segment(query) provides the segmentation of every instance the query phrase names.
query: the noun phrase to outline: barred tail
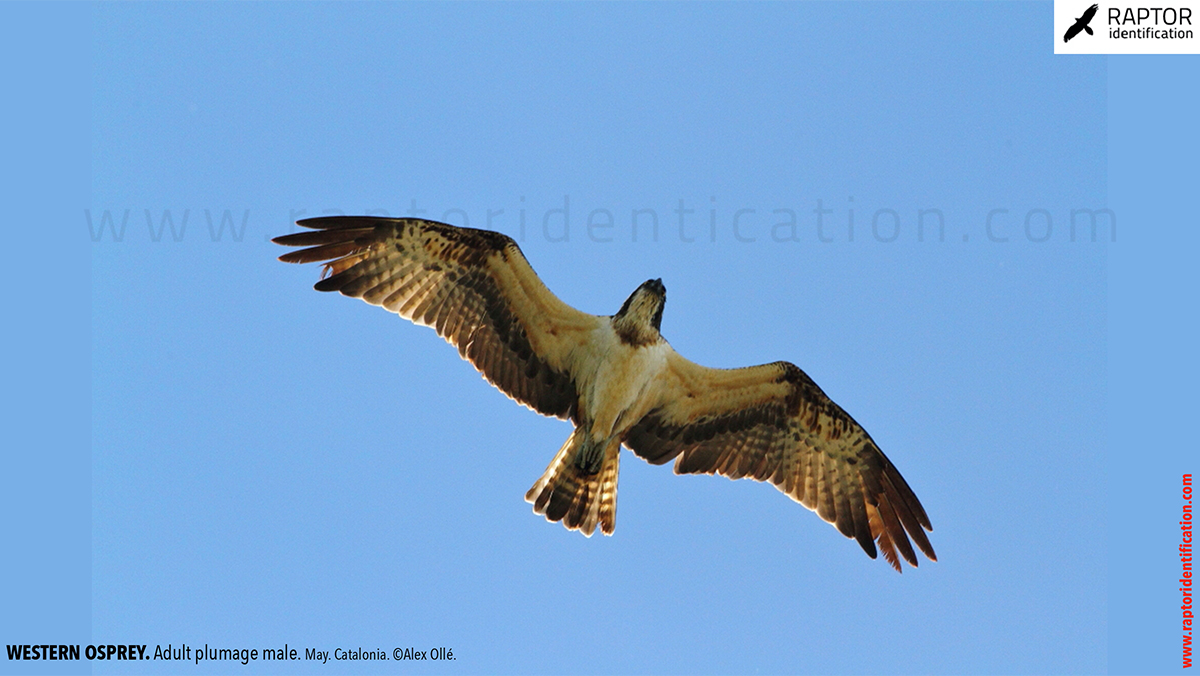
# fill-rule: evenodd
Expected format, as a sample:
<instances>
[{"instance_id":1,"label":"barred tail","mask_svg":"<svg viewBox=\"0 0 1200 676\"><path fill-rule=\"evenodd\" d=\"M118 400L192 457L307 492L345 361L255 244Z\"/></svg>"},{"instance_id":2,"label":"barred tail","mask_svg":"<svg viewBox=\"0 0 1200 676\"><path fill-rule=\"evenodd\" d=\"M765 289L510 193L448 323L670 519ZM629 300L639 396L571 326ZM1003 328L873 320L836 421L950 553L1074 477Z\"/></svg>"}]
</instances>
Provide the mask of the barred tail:
<instances>
[{"instance_id":1,"label":"barred tail","mask_svg":"<svg viewBox=\"0 0 1200 676\"><path fill-rule=\"evenodd\" d=\"M570 530L579 530L590 538L598 522L604 534L611 535L615 528L616 494L620 449L619 439L610 440L605 447L598 471L587 473L576 460L588 441L584 431L576 429L563 445L539 480L526 493L525 500L534 504L534 512L545 515L548 521L561 521Z\"/></svg>"}]
</instances>

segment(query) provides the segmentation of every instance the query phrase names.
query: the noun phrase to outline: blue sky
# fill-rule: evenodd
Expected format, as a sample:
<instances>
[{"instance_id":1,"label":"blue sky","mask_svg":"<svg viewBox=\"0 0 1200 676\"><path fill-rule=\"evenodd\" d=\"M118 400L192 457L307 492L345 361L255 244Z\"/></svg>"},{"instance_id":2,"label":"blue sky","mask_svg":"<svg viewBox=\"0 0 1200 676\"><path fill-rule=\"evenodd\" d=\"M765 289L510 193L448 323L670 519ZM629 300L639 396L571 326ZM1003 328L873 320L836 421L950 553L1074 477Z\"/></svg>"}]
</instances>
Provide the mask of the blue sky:
<instances>
[{"instance_id":1,"label":"blue sky","mask_svg":"<svg viewBox=\"0 0 1200 676\"><path fill-rule=\"evenodd\" d=\"M38 65L5 73L11 136L8 227L16 257L6 429L13 430L9 486L0 500L11 527L5 579L21 581L0 617L4 643L131 643L247 647L452 647L454 663L236 665L251 673L1139 673L1179 671L1178 534L1180 474L1194 470L1195 316L1196 57L1054 57L1049 3L819 4L320 4L23 6L0 9L27 28L0 49ZM623 454L616 536L585 538L532 514L522 497L571 429L507 401L435 334L360 302L311 291L317 268L279 264L270 237L293 231L292 219L331 213L409 213L511 234L551 290L580 310L610 315L645 278L661 277L669 290L662 332L678 351L703 365L732 367L785 359L798 364L871 433L926 505L939 560L898 575L802 507L765 485L674 474ZM130 673L227 673L230 664L82 663L36 667ZM1105 209L1118 215L1117 241L1103 224L1094 243L1079 209ZM30 665L0 660L4 673L26 672Z\"/></svg>"}]
</instances>

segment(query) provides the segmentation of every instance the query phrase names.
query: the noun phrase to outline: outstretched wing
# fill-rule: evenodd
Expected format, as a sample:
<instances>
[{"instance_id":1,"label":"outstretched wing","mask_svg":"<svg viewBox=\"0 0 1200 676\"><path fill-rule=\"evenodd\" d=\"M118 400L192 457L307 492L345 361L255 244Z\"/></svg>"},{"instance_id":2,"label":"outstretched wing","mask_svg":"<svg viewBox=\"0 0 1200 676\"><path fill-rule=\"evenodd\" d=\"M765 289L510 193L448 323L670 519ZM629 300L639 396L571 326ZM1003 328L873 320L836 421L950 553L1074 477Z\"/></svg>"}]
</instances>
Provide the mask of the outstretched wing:
<instances>
[{"instance_id":1,"label":"outstretched wing","mask_svg":"<svg viewBox=\"0 0 1200 676\"><path fill-rule=\"evenodd\" d=\"M339 216L307 219L297 223L314 231L281 236L272 241L283 245L309 247L281 255L281 261L296 263L325 261L325 276L313 287L320 291L335 291L385 308L419 324L433 327L494 385L515 400L543 414L573 419L578 398L572 373L579 347L602 319L580 312L562 302L545 287L511 238L496 232L458 227L426 220Z\"/></svg>"},{"instance_id":2,"label":"outstretched wing","mask_svg":"<svg viewBox=\"0 0 1200 676\"><path fill-rule=\"evenodd\" d=\"M654 465L676 459L675 472L714 474L772 482L776 487L838 528L845 536L855 538L871 558L877 557L876 541L893 568L901 569L896 550L914 567L918 562L908 537L933 561L937 558L923 530L933 530L924 509L903 478L861 426L827 396L804 372L791 363L781 362L729 371L699 366L671 352L660 402L624 436L624 444Z\"/></svg>"}]
</instances>

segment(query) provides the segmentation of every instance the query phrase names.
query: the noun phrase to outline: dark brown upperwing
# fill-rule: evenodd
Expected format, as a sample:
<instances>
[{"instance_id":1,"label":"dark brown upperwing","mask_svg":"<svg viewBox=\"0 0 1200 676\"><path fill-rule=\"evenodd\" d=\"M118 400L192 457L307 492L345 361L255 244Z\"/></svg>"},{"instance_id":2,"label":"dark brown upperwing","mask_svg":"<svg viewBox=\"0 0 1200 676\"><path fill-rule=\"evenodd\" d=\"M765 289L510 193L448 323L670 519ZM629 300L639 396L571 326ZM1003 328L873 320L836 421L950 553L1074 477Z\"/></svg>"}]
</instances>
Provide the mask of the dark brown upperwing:
<instances>
[{"instance_id":1,"label":"dark brown upperwing","mask_svg":"<svg viewBox=\"0 0 1200 676\"><path fill-rule=\"evenodd\" d=\"M876 540L892 567L901 569L896 549L913 567L919 564L908 537L933 561L937 558L923 530L933 530L925 511L907 483L866 432L795 365L785 362L732 370L705 368L672 353L669 359L669 379L663 401L630 430L623 441L634 453L657 465L676 458L675 473L702 473L772 482L777 488L837 527L845 536L855 538L869 557L876 558Z\"/></svg>"},{"instance_id":2,"label":"dark brown upperwing","mask_svg":"<svg viewBox=\"0 0 1200 676\"><path fill-rule=\"evenodd\" d=\"M577 355L575 349L601 319L578 311L556 298L538 278L512 239L502 234L418 219L337 216L301 220L298 224L313 231L281 236L272 241L283 245L308 247L279 256L283 262L301 263L325 261L325 276L313 287L320 291L335 291L385 308L419 324L433 327L485 376L488 381L515 400L543 414L574 419L578 398L572 374Z\"/></svg>"}]
</instances>

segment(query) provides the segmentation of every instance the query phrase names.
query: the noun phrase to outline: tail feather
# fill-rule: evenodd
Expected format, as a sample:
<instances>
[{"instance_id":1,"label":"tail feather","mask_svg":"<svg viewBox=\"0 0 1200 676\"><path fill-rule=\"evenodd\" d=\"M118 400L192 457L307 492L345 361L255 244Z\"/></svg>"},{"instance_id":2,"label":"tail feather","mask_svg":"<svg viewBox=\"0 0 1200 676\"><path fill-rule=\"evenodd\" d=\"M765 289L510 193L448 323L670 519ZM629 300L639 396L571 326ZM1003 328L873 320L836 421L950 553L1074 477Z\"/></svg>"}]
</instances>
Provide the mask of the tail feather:
<instances>
[{"instance_id":1,"label":"tail feather","mask_svg":"<svg viewBox=\"0 0 1200 676\"><path fill-rule=\"evenodd\" d=\"M526 501L533 503L535 513L542 514L550 521L562 521L567 529L578 530L590 537L599 523L603 534L611 535L615 529L616 492L620 453L620 440L609 441L604 450L599 470L589 474L579 467L576 460L583 447L584 433L577 429L564 444L541 477L525 495Z\"/></svg>"}]
</instances>

